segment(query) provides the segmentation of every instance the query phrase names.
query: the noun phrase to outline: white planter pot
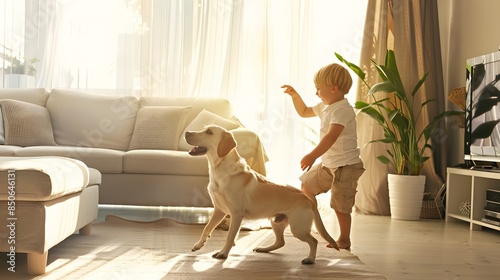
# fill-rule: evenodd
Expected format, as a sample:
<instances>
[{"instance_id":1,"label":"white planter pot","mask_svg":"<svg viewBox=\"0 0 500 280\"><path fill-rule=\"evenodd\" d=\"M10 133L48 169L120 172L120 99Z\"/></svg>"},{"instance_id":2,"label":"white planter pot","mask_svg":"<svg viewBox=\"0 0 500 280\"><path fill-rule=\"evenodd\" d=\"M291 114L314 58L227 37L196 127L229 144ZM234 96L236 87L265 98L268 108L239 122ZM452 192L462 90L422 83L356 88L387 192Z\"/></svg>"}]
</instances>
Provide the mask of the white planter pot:
<instances>
[{"instance_id":1,"label":"white planter pot","mask_svg":"<svg viewBox=\"0 0 500 280\"><path fill-rule=\"evenodd\" d=\"M391 214L391 218L402 220L419 220L420 218L422 204L425 187L425 181L426 177L423 175L414 176L406 175L402 175L388 174L388 181L390 205Z\"/></svg>"}]
</instances>

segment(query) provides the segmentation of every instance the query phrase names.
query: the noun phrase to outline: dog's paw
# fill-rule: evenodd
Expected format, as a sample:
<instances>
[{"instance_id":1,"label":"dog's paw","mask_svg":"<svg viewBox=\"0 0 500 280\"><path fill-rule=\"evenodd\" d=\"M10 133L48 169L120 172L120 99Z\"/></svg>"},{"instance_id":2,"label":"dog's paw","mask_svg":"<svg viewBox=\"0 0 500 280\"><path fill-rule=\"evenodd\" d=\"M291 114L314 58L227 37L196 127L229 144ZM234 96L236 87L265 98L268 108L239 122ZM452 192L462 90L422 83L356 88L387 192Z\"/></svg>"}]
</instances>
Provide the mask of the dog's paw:
<instances>
[{"instance_id":1,"label":"dog's paw","mask_svg":"<svg viewBox=\"0 0 500 280\"><path fill-rule=\"evenodd\" d=\"M212 257L218 259L225 259L227 258L227 254L225 254L221 252L218 252L214 254L213 253Z\"/></svg>"},{"instance_id":2,"label":"dog's paw","mask_svg":"<svg viewBox=\"0 0 500 280\"><path fill-rule=\"evenodd\" d=\"M198 250L202 248L203 247L205 243L199 243L201 242L197 243L193 246L192 250L193 252Z\"/></svg>"},{"instance_id":3,"label":"dog's paw","mask_svg":"<svg viewBox=\"0 0 500 280\"><path fill-rule=\"evenodd\" d=\"M315 260L308 257L306 258L305 258L300 262L303 264L314 264L315 262Z\"/></svg>"}]
</instances>

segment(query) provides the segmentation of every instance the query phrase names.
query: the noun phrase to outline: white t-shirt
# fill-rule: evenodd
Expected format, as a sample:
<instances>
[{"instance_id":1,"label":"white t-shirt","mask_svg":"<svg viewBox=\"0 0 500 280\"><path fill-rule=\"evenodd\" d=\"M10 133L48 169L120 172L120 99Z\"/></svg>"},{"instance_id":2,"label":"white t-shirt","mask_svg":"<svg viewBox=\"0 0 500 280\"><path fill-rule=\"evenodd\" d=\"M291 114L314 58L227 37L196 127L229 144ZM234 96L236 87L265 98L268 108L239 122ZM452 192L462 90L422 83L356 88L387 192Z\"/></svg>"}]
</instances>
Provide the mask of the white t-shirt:
<instances>
[{"instance_id":1,"label":"white t-shirt","mask_svg":"<svg viewBox=\"0 0 500 280\"><path fill-rule=\"evenodd\" d=\"M321 157L322 163L326 168L337 168L342 166L355 164L361 162L360 152L358 145L356 127L355 111L349 103L347 99L343 99L330 105L326 105L321 102L313 107L312 106L313 111L321 120L320 136L322 139L328 131L331 124L338 124L344 126L344 129L335 142Z\"/></svg>"}]
</instances>

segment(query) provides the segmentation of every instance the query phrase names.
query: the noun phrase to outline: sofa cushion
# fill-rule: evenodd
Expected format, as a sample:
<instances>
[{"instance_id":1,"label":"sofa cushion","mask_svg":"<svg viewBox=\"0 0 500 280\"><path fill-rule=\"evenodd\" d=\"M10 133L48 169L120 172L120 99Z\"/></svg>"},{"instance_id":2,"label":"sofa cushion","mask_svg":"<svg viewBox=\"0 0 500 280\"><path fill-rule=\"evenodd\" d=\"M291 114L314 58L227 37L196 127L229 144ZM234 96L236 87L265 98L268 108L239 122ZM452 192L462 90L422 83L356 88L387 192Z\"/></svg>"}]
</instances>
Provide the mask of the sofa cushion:
<instances>
[{"instance_id":1,"label":"sofa cushion","mask_svg":"<svg viewBox=\"0 0 500 280\"><path fill-rule=\"evenodd\" d=\"M6 200L9 195L8 193L9 187L8 178L15 178L15 183L16 201L46 201L69 194L82 191L88 184L89 180L89 171L86 165L80 161L72 159L59 157L47 157L31 157L27 158L11 157L0 157L0 195L0 200Z\"/></svg>"},{"instance_id":2,"label":"sofa cushion","mask_svg":"<svg viewBox=\"0 0 500 280\"><path fill-rule=\"evenodd\" d=\"M5 144L8 145L26 146L43 145L56 145L54 139L50 116L46 108L42 106L26 102L10 99L0 100L0 106L2 110L3 121L5 133Z\"/></svg>"},{"instance_id":3,"label":"sofa cushion","mask_svg":"<svg viewBox=\"0 0 500 280\"><path fill-rule=\"evenodd\" d=\"M51 116L54 133L55 141L60 145L82 147L105 148L119 150L127 150L129 146L130 141L133 131L139 103L137 98L132 96L121 97L98 95L75 91L58 89L53 89L47 101L47 107Z\"/></svg>"},{"instance_id":4,"label":"sofa cushion","mask_svg":"<svg viewBox=\"0 0 500 280\"><path fill-rule=\"evenodd\" d=\"M41 88L31 89L5 88L0 90L0 100L5 99L12 99L31 103L42 106L45 106L49 93L45 89ZM5 139L4 138L4 133L3 118L2 113L0 107L0 144L4 144Z\"/></svg>"},{"instance_id":5,"label":"sofa cushion","mask_svg":"<svg viewBox=\"0 0 500 280\"><path fill-rule=\"evenodd\" d=\"M239 127L239 124L235 122L221 117L207 110L203 109L195 118L192 122L187 125L182 134L179 140L178 149L186 151L190 150L193 147L187 143L184 136L186 131L199 131L203 129L207 125L212 124L220 126L228 130L231 130Z\"/></svg>"},{"instance_id":6,"label":"sofa cushion","mask_svg":"<svg viewBox=\"0 0 500 280\"><path fill-rule=\"evenodd\" d=\"M81 147L61 146L33 146L31 147L26 147L15 151L15 156L25 157L44 156L57 156L71 158L83 161L88 167L94 168L103 173L121 173L123 169L123 156L125 152L111 149Z\"/></svg>"},{"instance_id":7,"label":"sofa cushion","mask_svg":"<svg viewBox=\"0 0 500 280\"><path fill-rule=\"evenodd\" d=\"M176 98L160 97L140 97L140 106L189 106L193 108L188 114L186 121L186 125L192 122L199 113L204 109L205 109L222 117L228 119L233 116L231 107L230 102L226 99L220 98L198 97L180 97Z\"/></svg>"},{"instance_id":8,"label":"sofa cushion","mask_svg":"<svg viewBox=\"0 0 500 280\"><path fill-rule=\"evenodd\" d=\"M125 153L124 158L124 173L153 174L176 175L204 176L208 176L208 162L205 156L193 157L184 151L156 150L133 150Z\"/></svg>"},{"instance_id":9,"label":"sofa cushion","mask_svg":"<svg viewBox=\"0 0 500 280\"><path fill-rule=\"evenodd\" d=\"M4 145L0 145L0 156L15 156L16 152L24 148L19 146Z\"/></svg>"},{"instance_id":10,"label":"sofa cushion","mask_svg":"<svg viewBox=\"0 0 500 280\"><path fill-rule=\"evenodd\" d=\"M139 109L132 138L130 143L129 150L140 149L174 150L178 149L178 143L183 126L184 127L187 114L191 108L190 107L168 106L147 106Z\"/></svg>"}]
</instances>

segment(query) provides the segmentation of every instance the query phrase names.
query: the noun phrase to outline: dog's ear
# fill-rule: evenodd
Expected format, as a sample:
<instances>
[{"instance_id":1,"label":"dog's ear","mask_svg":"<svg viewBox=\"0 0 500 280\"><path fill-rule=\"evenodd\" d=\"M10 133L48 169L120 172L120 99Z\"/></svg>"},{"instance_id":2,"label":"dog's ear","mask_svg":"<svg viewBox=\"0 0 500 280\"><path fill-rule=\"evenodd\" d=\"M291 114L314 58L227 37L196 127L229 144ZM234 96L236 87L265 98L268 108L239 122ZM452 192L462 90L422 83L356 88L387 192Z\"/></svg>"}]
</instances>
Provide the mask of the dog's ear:
<instances>
[{"instance_id":1,"label":"dog's ear","mask_svg":"<svg viewBox=\"0 0 500 280\"><path fill-rule=\"evenodd\" d=\"M231 133L227 132L224 132L221 140L218 146L217 153L219 157L225 157L232 149L236 147L237 144L236 143Z\"/></svg>"}]
</instances>

